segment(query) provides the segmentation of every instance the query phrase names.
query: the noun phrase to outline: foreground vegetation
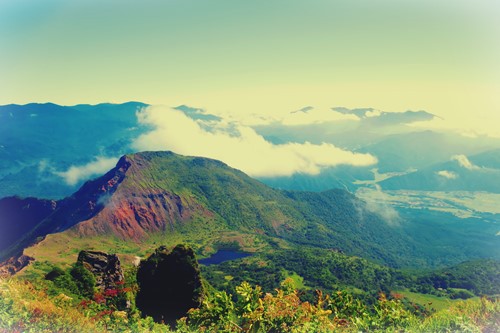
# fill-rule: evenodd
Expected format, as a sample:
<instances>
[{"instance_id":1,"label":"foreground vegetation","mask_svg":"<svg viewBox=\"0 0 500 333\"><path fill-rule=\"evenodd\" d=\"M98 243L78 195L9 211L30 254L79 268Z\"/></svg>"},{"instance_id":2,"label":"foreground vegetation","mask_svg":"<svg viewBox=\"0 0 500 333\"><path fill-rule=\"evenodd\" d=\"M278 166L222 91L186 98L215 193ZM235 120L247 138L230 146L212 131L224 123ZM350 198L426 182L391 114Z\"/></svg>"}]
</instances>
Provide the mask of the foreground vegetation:
<instances>
[{"instance_id":1,"label":"foreground vegetation","mask_svg":"<svg viewBox=\"0 0 500 333\"><path fill-rule=\"evenodd\" d=\"M428 304L420 305L411 302L401 294L387 295L381 292L374 304L367 304L348 291L339 291L329 294L323 294L318 291L313 301L302 301L292 278L285 279L278 288L271 293L263 293L261 287L244 282L235 288L234 294L210 289L199 308L190 310L186 316L178 321L175 328L154 322L150 317L142 318L133 301L137 290L132 273L127 274L126 282L115 291L102 294L96 293L89 295L85 285L78 284L78 279L72 279L64 272L53 281L41 279L32 282L18 278L13 278L0 281L0 332L142 332L146 331L161 332L323 332L337 331L346 332L371 331L450 332L496 332L500 330L500 305L497 299L483 297L454 302L450 307L436 312L430 310ZM119 309L117 299L131 299L131 306L126 309Z\"/></svg>"},{"instance_id":2,"label":"foreground vegetation","mask_svg":"<svg viewBox=\"0 0 500 333\"><path fill-rule=\"evenodd\" d=\"M124 281L111 290L99 291L91 273L78 264L69 265L67 261L37 260L21 273L11 278L0 281L0 333L15 332L207 332L464 332L500 332L500 305L496 296L481 295L499 295L499 278L500 264L493 260L479 260L467 262L450 268L431 271L404 271L377 264L362 258L348 256L335 249L320 249L303 246L271 249L240 260L233 260L210 266L200 266L205 289L200 306L191 310L173 326L155 322L152 317L144 317L136 305L138 289L137 267L126 263ZM225 242L220 247L236 251L240 249L239 242Z\"/></svg>"}]
</instances>

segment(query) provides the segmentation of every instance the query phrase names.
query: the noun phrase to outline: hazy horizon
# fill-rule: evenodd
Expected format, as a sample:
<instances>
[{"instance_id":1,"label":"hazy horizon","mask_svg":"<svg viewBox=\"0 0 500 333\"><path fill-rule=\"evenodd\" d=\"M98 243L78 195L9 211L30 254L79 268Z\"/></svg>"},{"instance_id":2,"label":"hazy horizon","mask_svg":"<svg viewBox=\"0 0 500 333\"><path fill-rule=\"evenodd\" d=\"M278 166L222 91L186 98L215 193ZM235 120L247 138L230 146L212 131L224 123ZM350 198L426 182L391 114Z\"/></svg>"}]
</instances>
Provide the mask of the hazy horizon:
<instances>
[{"instance_id":1,"label":"hazy horizon","mask_svg":"<svg viewBox=\"0 0 500 333\"><path fill-rule=\"evenodd\" d=\"M444 119L437 127L457 128L469 133L500 136L496 125L500 119L500 72L498 64L500 49L498 41L500 4L493 1L389 1L258 1L250 2L152 1L145 3L109 1L28 1L4 1L0 3L0 104L39 102L51 102L65 105L106 102L119 103L131 100L171 106L185 104L206 109L213 114L221 114L278 116L309 105L318 106L370 107L390 112L425 110Z\"/></svg>"}]
</instances>

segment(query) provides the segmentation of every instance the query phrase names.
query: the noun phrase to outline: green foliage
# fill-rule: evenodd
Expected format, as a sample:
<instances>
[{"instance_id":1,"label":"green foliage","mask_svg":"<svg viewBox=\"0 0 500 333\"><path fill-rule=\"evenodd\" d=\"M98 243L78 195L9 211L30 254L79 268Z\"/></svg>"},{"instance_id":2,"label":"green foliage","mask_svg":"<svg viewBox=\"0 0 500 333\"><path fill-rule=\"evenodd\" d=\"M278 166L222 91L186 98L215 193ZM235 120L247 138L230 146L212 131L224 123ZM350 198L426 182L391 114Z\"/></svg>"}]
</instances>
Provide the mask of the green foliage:
<instances>
[{"instance_id":1,"label":"green foliage","mask_svg":"<svg viewBox=\"0 0 500 333\"><path fill-rule=\"evenodd\" d=\"M54 267L50 272L45 275L45 279L52 281L53 281L57 278L65 274L64 270L63 270L59 267Z\"/></svg>"},{"instance_id":2,"label":"green foliage","mask_svg":"<svg viewBox=\"0 0 500 333\"><path fill-rule=\"evenodd\" d=\"M417 319L412 312L407 309L399 299L394 299L388 300L384 294L381 294L378 302L373 307L375 315L370 318L370 329L389 328L402 328L410 326Z\"/></svg>"},{"instance_id":3,"label":"green foliage","mask_svg":"<svg viewBox=\"0 0 500 333\"><path fill-rule=\"evenodd\" d=\"M178 321L175 333L198 332L356 332L360 331L381 332L391 331L418 332L495 332L500 330L499 320L500 304L496 299L483 298L457 302L447 309L434 313L413 311L400 296L388 297L384 294L380 294L378 300L372 304L364 302L352 293L343 290L328 294L318 292L314 301L310 302L301 300L292 280L287 278L273 293L263 293L260 286L243 283L235 288L235 297L223 291L213 291L206 297L198 308L190 310L185 318ZM111 302L100 302L94 299L79 299L62 294L50 294L46 290L53 282L46 280L41 280L34 283L12 279L0 281L0 332L22 331L27 332L144 332L170 332L170 327L156 323L150 317L142 318L136 310L118 311Z\"/></svg>"},{"instance_id":4,"label":"green foliage","mask_svg":"<svg viewBox=\"0 0 500 333\"><path fill-rule=\"evenodd\" d=\"M480 260L469 261L444 269L440 269L430 274L424 275L419 277L416 288L421 291L425 291L426 286L431 285L435 288L450 289L450 295L457 294L451 289L466 289L476 295L491 295L500 294L500 261L494 260L482 259ZM461 295L466 297L466 294Z\"/></svg>"},{"instance_id":5,"label":"green foliage","mask_svg":"<svg viewBox=\"0 0 500 333\"><path fill-rule=\"evenodd\" d=\"M215 292L215 293L204 299L199 308L190 310L187 317L178 321L178 328L181 332L190 330L191 329L199 329L200 331L225 332L233 332L235 327L239 327L233 322L236 317L234 313L235 307L230 295L225 292Z\"/></svg>"},{"instance_id":6,"label":"green foliage","mask_svg":"<svg viewBox=\"0 0 500 333\"><path fill-rule=\"evenodd\" d=\"M359 298L355 298L351 293L343 291L337 291L332 294L328 300L327 304L327 308L331 310L333 315L334 320L340 324L344 324L350 322L358 328L364 328L365 324L370 313L366 304L362 302Z\"/></svg>"},{"instance_id":7,"label":"green foliage","mask_svg":"<svg viewBox=\"0 0 500 333\"><path fill-rule=\"evenodd\" d=\"M96 282L95 278L91 272L84 268L82 264L77 263L67 271L64 270L59 267L54 267L44 276L46 280L52 281L52 287L48 289L50 293L54 295L62 292L73 296L90 298L94 295ZM31 278L36 278L36 276Z\"/></svg>"},{"instance_id":8,"label":"green foliage","mask_svg":"<svg viewBox=\"0 0 500 333\"><path fill-rule=\"evenodd\" d=\"M256 310L259 304L259 300L262 294L261 286L257 286L256 285L254 289L248 282L243 282L242 284L236 287L236 292L238 296L238 300L237 305L240 311L239 315L243 315L246 313L250 313ZM288 293L288 289L284 292Z\"/></svg>"},{"instance_id":9,"label":"green foliage","mask_svg":"<svg viewBox=\"0 0 500 333\"><path fill-rule=\"evenodd\" d=\"M92 297L95 291L96 281L94 275L88 270L80 263L76 263L72 269L70 270L70 274L73 278L78 288L80 294L85 297Z\"/></svg>"},{"instance_id":10,"label":"green foliage","mask_svg":"<svg viewBox=\"0 0 500 333\"><path fill-rule=\"evenodd\" d=\"M388 292L393 286L410 284L409 279L396 270L372 263L364 259L353 257L331 250L324 250L305 247L297 247L289 250L281 250L241 260L228 261L217 265L201 266L206 279L217 288L231 292L238 285L245 281L262 286L263 291L269 292L279 287L278 281L282 281L290 275L300 279L300 284L304 290L321 289L328 292L332 292L340 289L355 288L368 294L376 300L376 293L380 291ZM234 278L230 281L224 278L229 275Z\"/></svg>"},{"instance_id":11,"label":"green foliage","mask_svg":"<svg viewBox=\"0 0 500 333\"><path fill-rule=\"evenodd\" d=\"M200 308L191 310L186 318L179 321L179 332L186 332L191 330L205 332L299 332L364 331L377 332L381 331L434 332L450 332L454 331L467 332L496 331L499 327L498 314L500 309L498 301L485 299L460 303L450 309L434 314L415 310L415 305L408 307L405 300L400 298L389 298L383 293L379 294L379 299L371 306L343 291L324 296L319 291L315 303L301 301L293 287L292 280L285 280L275 292L263 294L259 286L252 287L249 283L243 283L236 288L237 301L233 302L231 296L224 292L217 292L209 296Z\"/></svg>"},{"instance_id":12,"label":"green foliage","mask_svg":"<svg viewBox=\"0 0 500 333\"><path fill-rule=\"evenodd\" d=\"M301 299L311 301L315 298L312 290L319 289L329 293L334 293L339 290L350 290L352 295L370 304L377 302L379 291L389 295L391 290L402 290L406 289L453 299L460 298L465 299L473 296L478 290L494 292L498 288L495 284L500 274L496 261L485 260L475 261L473 267L469 262L446 269L433 271L403 271L382 266L361 258L351 257L334 250L326 250L304 247L296 247L288 250L279 250L238 260L234 260L215 265L201 266L204 277L217 289L231 293L244 281L261 286L263 292L270 292L280 287L279 282L290 276L300 277L300 283L296 288L301 287ZM409 303L406 307L413 307ZM463 268L467 267L469 273Z\"/></svg>"},{"instance_id":13,"label":"green foliage","mask_svg":"<svg viewBox=\"0 0 500 333\"><path fill-rule=\"evenodd\" d=\"M46 290L52 282L45 280L39 280L36 284L26 281L12 280L0 280L0 332L30 332L34 333L45 332L143 332L171 332L165 325L156 324L150 317L142 319L136 311L118 311L107 304L88 299L81 300L62 293L51 295Z\"/></svg>"},{"instance_id":14,"label":"green foliage","mask_svg":"<svg viewBox=\"0 0 500 333\"><path fill-rule=\"evenodd\" d=\"M53 281L56 287L62 291L66 293L68 293L72 295L81 295L81 293L78 285L75 280L70 274L64 273L58 277Z\"/></svg>"},{"instance_id":15,"label":"green foliage","mask_svg":"<svg viewBox=\"0 0 500 333\"><path fill-rule=\"evenodd\" d=\"M286 332L317 331L335 327L327 318L331 311L323 309L322 300L315 306L307 302L301 302L296 291L290 288L292 281L288 280L282 284L283 289L276 289L275 295L268 293L263 295L259 286L253 287L245 282L236 288L237 298L236 304L232 301L231 296L224 292L217 292L205 300L200 308L191 310L186 318L179 322L183 330L190 329L211 332Z\"/></svg>"},{"instance_id":16,"label":"green foliage","mask_svg":"<svg viewBox=\"0 0 500 333\"><path fill-rule=\"evenodd\" d=\"M448 290L448 294L451 299L466 299L474 297L475 295L471 292L465 289L449 288Z\"/></svg>"}]
</instances>

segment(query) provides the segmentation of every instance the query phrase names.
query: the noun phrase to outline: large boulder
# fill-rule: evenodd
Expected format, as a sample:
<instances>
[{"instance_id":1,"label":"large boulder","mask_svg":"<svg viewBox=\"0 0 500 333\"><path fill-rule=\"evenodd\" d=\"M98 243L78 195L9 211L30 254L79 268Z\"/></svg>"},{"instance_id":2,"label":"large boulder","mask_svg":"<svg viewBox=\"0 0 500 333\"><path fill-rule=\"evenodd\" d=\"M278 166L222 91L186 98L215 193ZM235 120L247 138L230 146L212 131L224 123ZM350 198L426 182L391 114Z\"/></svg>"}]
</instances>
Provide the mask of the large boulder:
<instances>
[{"instance_id":1,"label":"large boulder","mask_svg":"<svg viewBox=\"0 0 500 333\"><path fill-rule=\"evenodd\" d=\"M144 316L151 316L157 322L173 323L178 319L186 315L187 311L191 308L199 307L204 294L200 271L194 252L190 247L181 244L176 246L170 250L164 246L159 247L150 257L140 263L137 275L137 280L139 287L139 291L137 295L136 304Z\"/></svg>"},{"instance_id":2,"label":"large boulder","mask_svg":"<svg viewBox=\"0 0 500 333\"><path fill-rule=\"evenodd\" d=\"M96 282L96 287L103 291L111 289L115 289L118 285L123 283L124 277L122 269L118 257L114 254L109 254L97 251L88 251L84 250L79 253L77 264L81 264L94 275Z\"/></svg>"},{"instance_id":3,"label":"large boulder","mask_svg":"<svg viewBox=\"0 0 500 333\"><path fill-rule=\"evenodd\" d=\"M12 257L2 263L0 263L0 278L6 278L13 275L27 266L30 262L34 260L34 258L27 256L23 254L23 255L16 257Z\"/></svg>"}]
</instances>

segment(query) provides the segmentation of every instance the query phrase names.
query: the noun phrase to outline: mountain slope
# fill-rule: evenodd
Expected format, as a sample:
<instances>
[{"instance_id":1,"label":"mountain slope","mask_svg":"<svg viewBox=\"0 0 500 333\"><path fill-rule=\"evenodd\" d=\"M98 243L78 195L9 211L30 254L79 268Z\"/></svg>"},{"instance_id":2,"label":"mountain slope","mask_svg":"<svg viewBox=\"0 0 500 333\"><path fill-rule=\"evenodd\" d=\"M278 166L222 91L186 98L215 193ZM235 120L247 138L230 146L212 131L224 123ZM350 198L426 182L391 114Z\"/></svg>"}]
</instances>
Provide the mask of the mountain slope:
<instances>
[{"instance_id":1,"label":"mountain slope","mask_svg":"<svg viewBox=\"0 0 500 333\"><path fill-rule=\"evenodd\" d=\"M52 201L30 198L22 200L14 197L9 197L2 199L0 207L0 214L3 216L2 221L2 230L10 241L11 246L4 246L0 247L0 260L4 259L9 256L18 255L22 249L32 244L37 240L49 234L63 231L80 222L88 219L95 215L104 208L104 203L101 198L112 195L116 190L118 185L123 179L126 171L129 166L126 161L121 161L116 167L101 177L95 180L86 182L80 189L71 196L59 201ZM31 228L26 228L23 233L17 232L13 227L18 221L29 222ZM17 201L22 202L35 202L34 207L31 207L32 213L26 211L26 205L17 204L13 206L12 203ZM50 211L46 208L50 202ZM41 209L36 209L36 206L42 206ZM14 229L13 233L8 231Z\"/></svg>"},{"instance_id":2,"label":"mountain slope","mask_svg":"<svg viewBox=\"0 0 500 333\"><path fill-rule=\"evenodd\" d=\"M378 216L365 209L364 204L353 196L341 190L322 193L285 192L272 189L221 162L204 158L180 156L170 152L146 152L123 156L115 168L102 177L84 184L81 189L70 197L59 202L56 210L40 222L34 230L7 251L2 252L3 257L17 253L36 239L47 234L62 231L77 238L96 237L105 235L129 242L141 242L155 235L170 237L174 234L192 235L201 234L204 230L212 235L222 232L236 232L254 237L258 236L268 242L273 238L279 238L296 243L344 249L351 253L394 264L401 263L394 253L410 253L410 240L403 235L398 228L389 226Z\"/></svg>"}]
</instances>

